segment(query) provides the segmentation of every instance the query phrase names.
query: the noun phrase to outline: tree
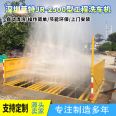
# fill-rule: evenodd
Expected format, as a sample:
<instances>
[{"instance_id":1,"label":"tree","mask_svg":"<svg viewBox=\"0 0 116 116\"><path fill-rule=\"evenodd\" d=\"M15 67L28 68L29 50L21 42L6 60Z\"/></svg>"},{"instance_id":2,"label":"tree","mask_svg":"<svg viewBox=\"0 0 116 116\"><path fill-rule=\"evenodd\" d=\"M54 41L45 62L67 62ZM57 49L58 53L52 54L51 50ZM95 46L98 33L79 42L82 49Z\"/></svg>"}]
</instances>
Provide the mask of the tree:
<instances>
[{"instance_id":1,"label":"tree","mask_svg":"<svg viewBox=\"0 0 116 116\"><path fill-rule=\"evenodd\" d=\"M26 22L7 22L2 25L0 25L0 52L6 52L10 50L18 49L19 50L23 50L25 45L26 38L28 38L29 34L30 24ZM15 5L19 5L21 3L24 4L24 1L23 0L21 2L19 1L20 2L14 1L10 3L10 2L7 4ZM11 16L17 16L17 13L16 15L12 13L13 14L7 14L7 12L4 16L4 17ZM22 2L23 1L23 3Z\"/></svg>"},{"instance_id":2,"label":"tree","mask_svg":"<svg viewBox=\"0 0 116 116\"><path fill-rule=\"evenodd\" d=\"M103 35L98 33L95 35L95 41L97 42L101 42L103 39L104 41L103 36Z\"/></svg>"},{"instance_id":3,"label":"tree","mask_svg":"<svg viewBox=\"0 0 116 116\"><path fill-rule=\"evenodd\" d=\"M2 19L0 17L0 27L2 24Z\"/></svg>"},{"instance_id":4,"label":"tree","mask_svg":"<svg viewBox=\"0 0 116 116\"><path fill-rule=\"evenodd\" d=\"M116 44L116 32L113 33L109 35L107 40L113 42L115 42Z\"/></svg>"},{"instance_id":5,"label":"tree","mask_svg":"<svg viewBox=\"0 0 116 116\"><path fill-rule=\"evenodd\" d=\"M2 41L4 45L5 50L9 50L18 49L22 50L24 47L26 37L27 39L28 37L28 33L29 27L28 29L28 24L24 23L26 24L20 22L18 23L12 22L14 23L5 23L2 29L3 30L2 33Z\"/></svg>"},{"instance_id":6,"label":"tree","mask_svg":"<svg viewBox=\"0 0 116 116\"><path fill-rule=\"evenodd\" d=\"M112 45L112 51L116 51L116 42L113 42Z\"/></svg>"},{"instance_id":7,"label":"tree","mask_svg":"<svg viewBox=\"0 0 116 116\"><path fill-rule=\"evenodd\" d=\"M102 45L98 47L98 50L103 52L106 51L111 51L112 50L112 46L110 42L107 42Z\"/></svg>"},{"instance_id":8,"label":"tree","mask_svg":"<svg viewBox=\"0 0 116 116\"><path fill-rule=\"evenodd\" d=\"M99 51L116 51L116 32L114 33L113 33L109 35L107 40L110 41L105 43L99 47Z\"/></svg>"}]
</instances>

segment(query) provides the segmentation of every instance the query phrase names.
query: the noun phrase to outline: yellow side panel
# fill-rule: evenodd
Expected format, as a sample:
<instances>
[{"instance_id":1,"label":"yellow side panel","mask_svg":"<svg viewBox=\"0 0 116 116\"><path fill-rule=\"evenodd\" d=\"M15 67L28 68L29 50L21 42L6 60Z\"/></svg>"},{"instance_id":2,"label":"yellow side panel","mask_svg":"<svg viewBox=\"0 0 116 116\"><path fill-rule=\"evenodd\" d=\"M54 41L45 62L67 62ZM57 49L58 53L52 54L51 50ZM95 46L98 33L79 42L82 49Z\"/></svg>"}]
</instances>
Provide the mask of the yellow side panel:
<instances>
[{"instance_id":1,"label":"yellow side panel","mask_svg":"<svg viewBox=\"0 0 116 116\"><path fill-rule=\"evenodd\" d=\"M104 79L104 70L105 60L103 60L98 63L94 65L94 93L98 90Z\"/></svg>"},{"instance_id":2,"label":"yellow side panel","mask_svg":"<svg viewBox=\"0 0 116 116\"><path fill-rule=\"evenodd\" d=\"M4 61L4 78L12 77L15 76L20 73L21 70L25 68L28 61L28 59L26 58L10 58L5 60Z\"/></svg>"},{"instance_id":3,"label":"yellow side panel","mask_svg":"<svg viewBox=\"0 0 116 116\"><path fill-rule=\"evenodd\" d=\"M26 59L24 58L9 58L11 59L6 59L4 63L4 71L7 71L16 70L24 68L26 63Z\"/></svg>"},{"instance_id":4,"label":"yellow side panel","mask_svg":"<svg viewBox=\"0 0 116 116\"><path fill-rule=\"evenodd\" d=\"M21 73L20 72L19 70L15 70L13 71L5 72L4 74L4 78L7 78L16 76Z\"/></svg>"}]
</instances>

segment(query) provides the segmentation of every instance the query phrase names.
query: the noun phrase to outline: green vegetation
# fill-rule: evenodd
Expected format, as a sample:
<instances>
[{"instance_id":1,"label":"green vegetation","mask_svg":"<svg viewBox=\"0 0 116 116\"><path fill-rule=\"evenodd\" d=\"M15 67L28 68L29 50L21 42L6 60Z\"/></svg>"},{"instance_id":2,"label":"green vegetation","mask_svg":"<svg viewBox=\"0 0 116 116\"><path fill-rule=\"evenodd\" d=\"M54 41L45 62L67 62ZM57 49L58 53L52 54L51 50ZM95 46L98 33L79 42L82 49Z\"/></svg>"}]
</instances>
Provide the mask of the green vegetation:
<instances>
[{"instance_id":1,"label":"green vegetation","mask_svg":"<svg viewBox=\"0 0 116 116\"><path fill-rule=\"evenodd\" d=\"M111 34L110 34L108 38L108 41L111 41L112 43L116 43L116 32Z\"/></svg>"},{"instance_id":2,"label":"green vegetation","mask_svg":"<svg viewBox=\"0 0 116 116\"><path fill-rule=\"evenodd\" d=\"M1 26L0 31L0 51L4 52L8 50L18 49L22 50L24 47L25 40L28 36L28 31L29 27L28 29L28 24L24 23L5 23L5 24Z\"/></svg>"},{"instance_id":3,"label":"green vegetation","mask_svg":"<svg viewBox=\"0 0 116 116\"><path fill-rule=\"evenodd\" d=\"M17 49L22 51L24 48L26 39L27 39L29 35L28 31L29 33L30 24L26 22L7 22L3 23L0 19L0 53L6 53L7 51ZM20 2L15 1L17 2L13 1L14 2L8 2L7 4L17 5L21 4L24 5L24 1L22 0L18 1ZM9 16L14 16L17 14L7 14L7 12L4 16L4 17Z\"/></svg>"},{"instance_id":4,"label":"green vegetation","mask_svg":"<svg viewBox=\"0 0 116 116\"><path fill-rule=\"evenodd\" d=\"M116 51L116 42L112 42L112 51Z\"/></svg>"},{"instance_id":5,"label":"green vegetation","mask_svg":"<svg viewBox=\"0 0 116 116\"><path fill-rule=\"evenodd\" d=\"M110 42L107 42L98 47L98 50L101 51L111 51L112 50L112 46Z\"/></svg>"},{"instance_id":6,"label":"green vegetation","mask_svg":"<svg viewBox=\"0 0 116 116\"><path fill-rule=\"evenodd\" d=\"M109 41L105 43L98 47L98 50L103 52L106 51L116 51L116 32L114 33L113 33L109 35L107 41Z\"/></svg>"}]
</instances>

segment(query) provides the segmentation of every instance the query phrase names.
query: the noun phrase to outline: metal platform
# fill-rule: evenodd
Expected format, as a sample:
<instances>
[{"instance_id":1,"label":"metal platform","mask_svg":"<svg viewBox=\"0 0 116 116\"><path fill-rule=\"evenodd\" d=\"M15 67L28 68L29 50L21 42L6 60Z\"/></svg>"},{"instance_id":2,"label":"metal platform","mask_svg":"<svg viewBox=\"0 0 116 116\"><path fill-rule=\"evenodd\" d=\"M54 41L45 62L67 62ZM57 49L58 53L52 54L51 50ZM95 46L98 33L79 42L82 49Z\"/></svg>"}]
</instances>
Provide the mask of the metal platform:
<instances>
[{"instance_id":1,"label":"metal platform","mask_svg":"<svg viewBox=\"0 0 116 116\"><path fill-rule=\"evenodd\" d=\"M85 89L85 88L80 90L80 88L77 88L72 85L74 84L68 83L64 84L64 83L51 82L47 80L35 79L34 80L25 78L26 79L22 78L24 79L17 77L19 78L15 78L12 80L5 82L4 85L11 86L16 88L20 88L27 89L33 91L45 93L52 95L59 96L59 97L64 96L65 98L69 98L70 100L70 98L77 101L78 100L86 102L89 102L90 89L89 87ZM83 88L83 85L82 86Z\"/></svg>"}]
</instances>

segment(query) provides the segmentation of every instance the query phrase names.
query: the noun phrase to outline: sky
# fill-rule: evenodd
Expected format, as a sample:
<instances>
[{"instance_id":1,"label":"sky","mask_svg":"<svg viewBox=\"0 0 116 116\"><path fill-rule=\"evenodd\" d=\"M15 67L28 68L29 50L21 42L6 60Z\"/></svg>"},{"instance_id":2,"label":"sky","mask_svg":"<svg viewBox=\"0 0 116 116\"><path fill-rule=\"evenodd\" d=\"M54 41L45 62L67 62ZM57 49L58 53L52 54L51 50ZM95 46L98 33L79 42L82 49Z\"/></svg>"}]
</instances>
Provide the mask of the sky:
<instances>
[{"instance_id":1,"label":"sky","mask_svg":"<svg viewBox=\"0 0 116 116\"><path fill-rule=\"evenodd\" d=\"M111 7L112 12L109 14L110 13L106 14L102 13L103 14L90 14L91 16L91 20L92 30L93 32L91 33L97 34L95 33L100 33L104 35L104 39L106 37L105 32L106 22L108 26L112 26L112 31L115 32L116 32L116 0L25 0L26 2L26 4L40 5L44 5L45 7L45 5L51 3L49 2L54 2L55 5L56 3L56 5L60 3L63 3L67 5L75 5L75 6L79 4L80 3L84 5L88 4L93 5L110 5ZM0 3L0 16L1 18L4 14L4 3L7 1L14 1L12 0L1 0Z\"/></svg>"}]
</instances>

